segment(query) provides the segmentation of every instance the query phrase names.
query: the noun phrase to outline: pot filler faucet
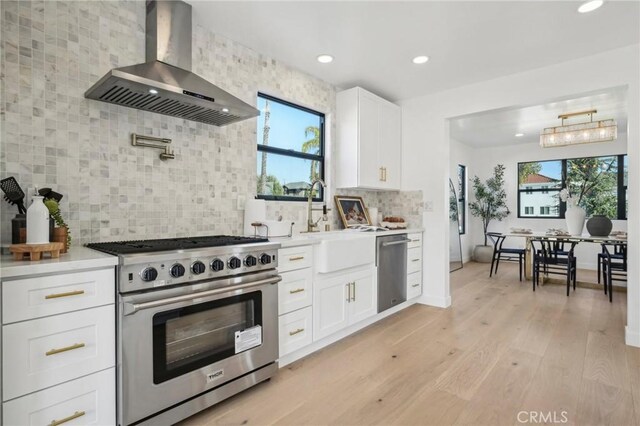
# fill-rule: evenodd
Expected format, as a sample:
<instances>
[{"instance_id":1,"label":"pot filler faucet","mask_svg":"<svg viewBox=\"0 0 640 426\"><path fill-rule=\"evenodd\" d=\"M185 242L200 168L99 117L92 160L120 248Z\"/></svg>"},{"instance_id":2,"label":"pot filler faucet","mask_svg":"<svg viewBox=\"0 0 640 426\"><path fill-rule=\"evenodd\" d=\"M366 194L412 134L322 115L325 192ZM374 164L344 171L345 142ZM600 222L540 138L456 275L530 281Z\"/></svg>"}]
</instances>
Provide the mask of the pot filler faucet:
<instances>
[{"instance_id":1,"label":"pot filler faucet","mask_svg":"<svg viewBox=\"0 0 640 426\"><path fill-rule=\"evenodd\" d=\"M308 190L308 213L307 228L307 232L319 232L318 223L321 219L326 222L328 219L327 212L326 197L324 197L322 210L323 214L322 217L315 221L313 220L313 216L312 211L317 209L312 208L313 193L313 189L318 182L325 191L327 186L323 180L318 178L312 182Z\"/></svg>"}]
</instances>

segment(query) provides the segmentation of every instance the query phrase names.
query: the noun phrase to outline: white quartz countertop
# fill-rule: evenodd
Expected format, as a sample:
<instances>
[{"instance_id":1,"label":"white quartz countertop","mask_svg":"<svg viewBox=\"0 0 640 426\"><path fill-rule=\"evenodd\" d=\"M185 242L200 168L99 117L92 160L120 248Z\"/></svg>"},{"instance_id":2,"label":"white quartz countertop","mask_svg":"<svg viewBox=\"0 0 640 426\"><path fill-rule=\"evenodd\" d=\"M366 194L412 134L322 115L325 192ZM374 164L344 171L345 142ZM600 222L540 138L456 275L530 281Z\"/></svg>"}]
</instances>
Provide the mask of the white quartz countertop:
<instances>
[{"instance_id":1,"label":"white quartz countertop","mask_svg":"<svg viewBox=\"0 0 640 426\"><path fill-rule=\"evenodd\" d=\"M392 235L416 233L423 233L423 228L411 228L407 229L380 231L376 232L370 231L347 230L324 232L310 233L303 233L295 235L291 237L277 237L269 238L270 241L280 243L282 248L295 247L299 246L319 244L323 238L333 238L340 233L341 236L348 235L354 238L376 236L374 237Z\"/></svg>"},{"instance_id":2,"label":"white quartz countertop","mask_svg":"<svg viewBox=\"0 0 640 426\"><path fill-rule=\"evenodd\" d=\"M31 275L50 274L80 270L116 266L118 263L118 257L84 247L73 247L65 254L61 254L59 258L54 259L46 257L38 261L33 261L25 260L17 261L10 255L2 255L0 258L0 278L5 279L18 278Z\"/></svg>"}]
</instances>

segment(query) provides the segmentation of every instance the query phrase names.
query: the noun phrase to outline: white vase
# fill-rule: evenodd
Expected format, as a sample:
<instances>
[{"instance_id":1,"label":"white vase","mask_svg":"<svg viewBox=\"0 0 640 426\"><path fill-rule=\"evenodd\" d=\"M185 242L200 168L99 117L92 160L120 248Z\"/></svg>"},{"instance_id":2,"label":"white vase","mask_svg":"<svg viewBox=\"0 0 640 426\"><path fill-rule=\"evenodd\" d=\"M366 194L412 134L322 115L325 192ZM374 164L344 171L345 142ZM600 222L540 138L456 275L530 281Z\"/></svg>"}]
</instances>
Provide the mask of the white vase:
<instances>
[{"instance_id":1,"label":"white vase","mask_svg":"<svg viewBox=\"0 0 640 426\"><path fill-rule=\"evenodd\" d=\"M26 244L44 244L49 243L49 220L50 214L48 208L44 205L42 196L32 196L32 205L28 208L26 216L27 217Z\"/></svg>"},{"instance_id":2,"label":"white vase","mask_svg":"<svg viewBox=\"0 0 640 426\"><path fill-rule=\"evenodd\" d=\"M574 236L578 236L582 234L585 222L586 214L585 210L581 207L576 206L572 206L567 208L565 215L566 222L567 226L567 230L569 234Z\"/></svg>"}]
</instances>

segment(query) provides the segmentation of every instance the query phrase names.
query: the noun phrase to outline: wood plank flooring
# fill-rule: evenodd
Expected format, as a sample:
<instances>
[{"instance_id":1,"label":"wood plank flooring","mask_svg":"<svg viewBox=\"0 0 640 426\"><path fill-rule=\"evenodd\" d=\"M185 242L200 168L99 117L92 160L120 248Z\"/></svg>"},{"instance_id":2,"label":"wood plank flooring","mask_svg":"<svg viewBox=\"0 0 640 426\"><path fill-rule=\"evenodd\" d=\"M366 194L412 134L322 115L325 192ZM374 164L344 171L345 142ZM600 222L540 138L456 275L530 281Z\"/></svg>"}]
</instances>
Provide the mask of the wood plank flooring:
<instances>
[{"instance_id":1,"label":"wood plank flooring","mask_svg":"<svg viewBox=\"0 0 640 426\"><path fill-rule=\"evenodd\" d=\"M524 420L537 424L566 420L565 425L638 425L640 418L640 349L624 346L626 294L615 292L612 305L600 290L580 287L567 298L564 286L546 285L532 293L530 281L519 283L517 265L502 264L498 275L488 279L488 265L471 263L451 275L453 307L446 309L415 305L282 369L270 382L263 383L182 422L183 426L224 425L515 425Z\"/></svg>"}]
</instances>

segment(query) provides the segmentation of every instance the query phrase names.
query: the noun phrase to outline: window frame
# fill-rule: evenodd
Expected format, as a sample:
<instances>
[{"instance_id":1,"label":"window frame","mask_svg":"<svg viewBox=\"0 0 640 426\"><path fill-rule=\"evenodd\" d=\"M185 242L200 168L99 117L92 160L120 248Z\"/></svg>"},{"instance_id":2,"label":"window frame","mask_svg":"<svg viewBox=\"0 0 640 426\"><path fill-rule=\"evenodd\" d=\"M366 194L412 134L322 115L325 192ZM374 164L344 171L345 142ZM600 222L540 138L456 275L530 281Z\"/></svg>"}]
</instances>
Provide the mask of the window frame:
<instances>
[{"instance_id":1,"label":"window frame","mask_svg":"<svg viewBox=\"0 0 640 426\"><path fill-rule=\"evenodd\" d=\"M256 151L258 155L262 152L270 153L283 156L314 161L319 162L319 176L325 183L325 127L326 117L324 113L302 106L293 103L258 91L257 98L261 98L309 113L319 117L319 123L320 143L318 155L305 153L298 151L280 148L258 143L256 134ZM271 201L308 201L308 197L277 195L264 195L256 193L256 198ZM324 188L320 187L318 192L319 196L313 197L312 202L323 202L326 195ZM258 178L256 169L256 180Z\"/></svg>"},{"instance_id":2,"label":"window frame","mask_svg":"<svg viewBox=\"0 0 640 426\"><path fill-rule=\"evenodd\" d=\"M565 219L566 207L566 202L560 200L559 207L559 211L557 216L532 216L522 215L520 210L521 206L521 193L525 193L530 194L538 192L544 193L555 192L559 192L566 187L567 167L568 162L572 160L611 157L616 157L618 166L617 175L617 212L616 217L610 220L627 220L626 213L626 192L628 185L624 187L624 173L625 157L628 158L628 154L611 154L609 155L585 156L568 158L541 160L523 161L517 163L517 171L516 175L517 185L517 215L518 219ZM519 175L520 165L535 162L552 162L555 161L561 161L561 185L558 189L541 188L537 189L529 188L520 189Z\"/></svg>"},{"instance_id":3,"label":"window frame","mask_svg":"<svg viewBox=\"0 0 640 426\"><path fill-rule=\"evenodd\" d=\"M466 231L466 212L467 208L466 204L467 202L466 198L467 186L467 165L458 164L457 169L459 191L458 198L458 207L459 235L465 235ZM460 172L462 169L462 179L460 179ZM462 208L459 208L461 204Z\"/></svg>"}]
</instances>

